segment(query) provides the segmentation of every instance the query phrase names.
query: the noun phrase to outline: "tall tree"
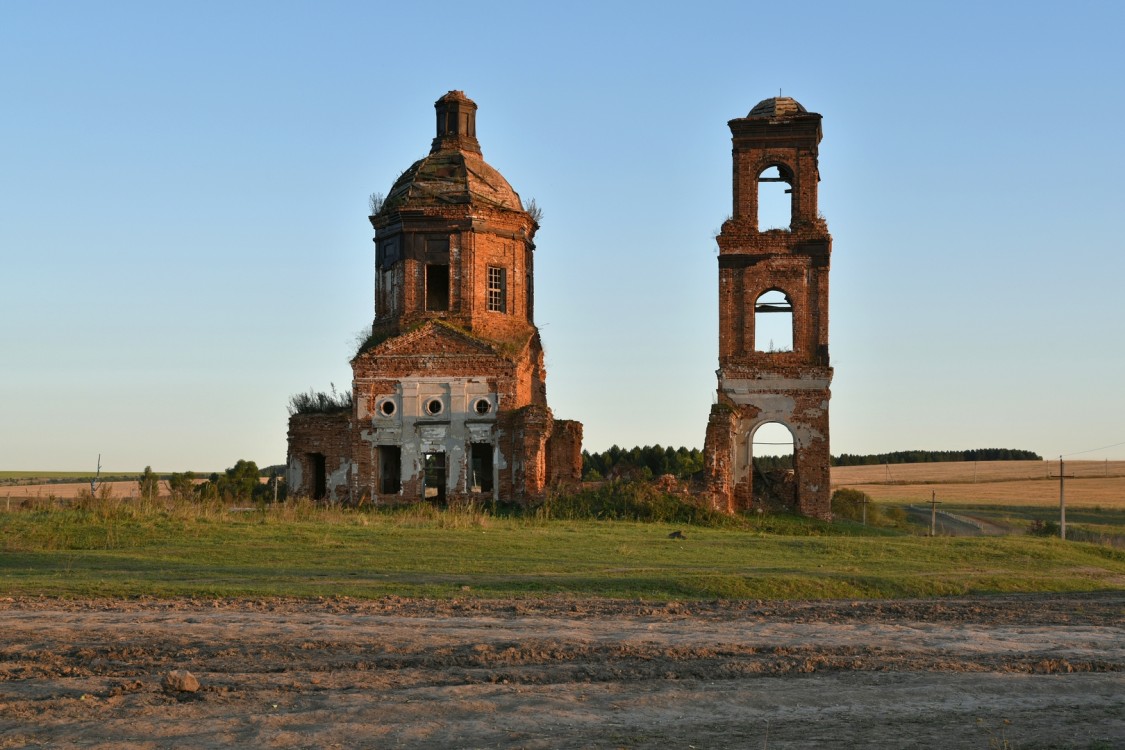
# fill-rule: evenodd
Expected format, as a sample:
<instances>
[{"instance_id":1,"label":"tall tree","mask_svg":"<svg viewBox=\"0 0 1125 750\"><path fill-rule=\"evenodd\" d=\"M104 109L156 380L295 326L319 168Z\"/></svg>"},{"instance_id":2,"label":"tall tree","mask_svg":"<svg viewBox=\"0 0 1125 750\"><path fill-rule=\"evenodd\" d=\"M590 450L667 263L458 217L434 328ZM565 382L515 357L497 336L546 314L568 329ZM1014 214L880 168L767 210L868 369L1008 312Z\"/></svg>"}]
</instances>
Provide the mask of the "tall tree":
<instances>
[{"instance_id":1,"label":"tall tree","mask_svg":"<svg viewBox=\"0 0 1125 750\"><path fill-rule=\"evenodd\" d=\"M146 466L143 473L138 478L138 486L141 498L150 500L159 496L159 476L152 471L151 466Z\"/></svg>"}]
</instances>

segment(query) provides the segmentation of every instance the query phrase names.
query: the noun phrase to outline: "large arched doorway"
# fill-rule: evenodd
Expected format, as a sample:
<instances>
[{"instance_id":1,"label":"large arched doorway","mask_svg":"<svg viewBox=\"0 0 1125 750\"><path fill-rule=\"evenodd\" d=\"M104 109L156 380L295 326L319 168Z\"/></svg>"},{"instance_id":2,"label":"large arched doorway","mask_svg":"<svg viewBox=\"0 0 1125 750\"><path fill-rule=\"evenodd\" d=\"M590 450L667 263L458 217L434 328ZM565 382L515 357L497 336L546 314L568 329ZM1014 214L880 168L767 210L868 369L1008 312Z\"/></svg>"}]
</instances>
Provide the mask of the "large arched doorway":
<instances>
[{"instance_id":1,"label":"large arched doorway","mask_svg":"<svg viewBox=\"0 0 1125 750\"><path fill-rule=\"evenodd\" d=\"M767 422L757 426L750 435L750 461L752 476L752 490L751 503L754 508L763 508L769 510L795 510L797 501L796 443L792 431L780 422Z\"/></svg>"}]
</instances>

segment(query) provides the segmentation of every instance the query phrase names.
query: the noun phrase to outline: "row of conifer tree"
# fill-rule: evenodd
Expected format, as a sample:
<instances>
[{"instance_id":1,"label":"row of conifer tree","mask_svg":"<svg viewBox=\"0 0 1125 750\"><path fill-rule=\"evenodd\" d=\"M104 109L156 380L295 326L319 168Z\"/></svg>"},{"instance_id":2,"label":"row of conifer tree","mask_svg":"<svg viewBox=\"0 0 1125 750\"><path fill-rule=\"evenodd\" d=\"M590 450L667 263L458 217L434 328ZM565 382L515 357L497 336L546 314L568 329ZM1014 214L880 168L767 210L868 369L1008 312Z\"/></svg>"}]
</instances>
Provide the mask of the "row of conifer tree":
<instances>
[{"instance_id":1,"label":"row of conifer tree","mask_svg":"<svg viewBox=\"0 0 1125 750\"><path fill-rule=\"evenodd\" d=\"M586 479L619 478L647 478L667 474L685 478L703 470L703 454L698 448L648 446L625 449L615 445L605 451L592 453L583 450L583 474ZM939 462L1029 460L1042 460L1041 456L1031 451L1015 449L984 448L959 451L936 451L914 450L875 454L842 454L830 458L832 466L872 465ZM792 455L754 457L754 464L758 471L772 471L792 468Z\"/></svg>"}]
</instances>

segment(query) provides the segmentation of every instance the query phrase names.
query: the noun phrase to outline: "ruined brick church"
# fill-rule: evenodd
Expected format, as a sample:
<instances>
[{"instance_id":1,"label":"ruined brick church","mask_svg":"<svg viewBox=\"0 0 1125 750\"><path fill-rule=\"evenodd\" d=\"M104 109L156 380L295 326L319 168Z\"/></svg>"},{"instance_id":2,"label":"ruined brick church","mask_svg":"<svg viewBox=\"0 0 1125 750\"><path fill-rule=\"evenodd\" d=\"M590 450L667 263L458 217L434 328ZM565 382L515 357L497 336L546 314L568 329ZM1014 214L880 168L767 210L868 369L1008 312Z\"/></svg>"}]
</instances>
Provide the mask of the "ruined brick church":
<instances>
[{"instance_id":1,"label":"ruined brick church","mask_svg":"<svg viewBox=\"0 0 1125 750\"><path fill-rule=\"evenodd\" d=\"M437 130L429 154L405 171L370 218L375 237L375 315L370 337L352 360L353 378L350 408L292 415L289 426L288 473L289 491L335 502L392 503L464 499L533 502L553 487L580 481L582 424L555 419L547 405L543 349L534 320L534 238L538 225L506 180L483 160L476 134L476 105L461 92L451 91L436 102ZM719 359L717 396L706 427L703 490L713 508L733 513L760 505L764 488L782 496L785 505L805 515L830 519L829 404L832 373L828 351L828 284L831 237L817 207L821 118L790 98L780 96L759 102L746 117L730 121L733 147L733 212L718 235ZM764 424L782 424L792 436L793 468L775 488L758 487L775 481L754 470L755 435ZM771 183L782 183L789 198L788 227L759 225L760 188ZM764 315L788 320L791 344L776 349L759 330Z\"/></svg>"},{"instance_id":2,"label":"ruined brick church","mask_svg":"<svg viewBox=\"0 0 1125 750\"><path fill-rule=\"evenodd\" d=\"M543 496L550 487L580 480L582 424L555 419L547 405L543 348L534 321L534 238L538 225L504 177L484 161L476 133L476 104L461 92L452 90L436 102L437 126L430 153L404 171L370 219L375 243L375 314L370 337L353 359L352 408L334 413L296 413L290 418L288 442L289 491L335 502L399 503L420 500L442 503L458 500L530 501Z\"/></svg>"}]
</instances>

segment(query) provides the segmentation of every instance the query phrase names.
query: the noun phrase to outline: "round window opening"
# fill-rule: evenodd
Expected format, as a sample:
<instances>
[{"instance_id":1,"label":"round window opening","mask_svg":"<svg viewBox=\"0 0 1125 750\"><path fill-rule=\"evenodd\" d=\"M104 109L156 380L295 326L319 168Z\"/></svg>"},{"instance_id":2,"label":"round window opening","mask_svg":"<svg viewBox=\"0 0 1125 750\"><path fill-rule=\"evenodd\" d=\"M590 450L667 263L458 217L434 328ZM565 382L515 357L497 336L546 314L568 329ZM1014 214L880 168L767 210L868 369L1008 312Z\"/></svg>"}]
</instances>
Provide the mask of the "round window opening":
<instances>
[{"instance_id":1,"label":"round window opening","mask_svg":"<svg viewBox=\"0 0 1125 750\"><path fill-rule=\"evenodd\" d=\"M388 417L394 415L396 410L396 406L394 402L390 400L386 400L380 404L379 409L382 415Z\"/></svg>"},{"instance_id":2,"label":"round window opening","mask_svg":"<svg viewBox=\"0 0 1125 750\"><path fill-rule=\"evenodd\" d=\"M476 401L474 407L477 414L482 415L489 413L491 410L491 402L487 399L483 398Z\"/></svg>"},{"instance_id":3,"label":"round window opening","mask_svg":"<svg viewBox=\"0 0 1125 750\"><path fill-rule=\"evenodd\" d=\"M427 403L426 408L427 412L432 415L436 415L442 412L443 407L441 399L432 399Z\"/></svg>"}]
</instances>

